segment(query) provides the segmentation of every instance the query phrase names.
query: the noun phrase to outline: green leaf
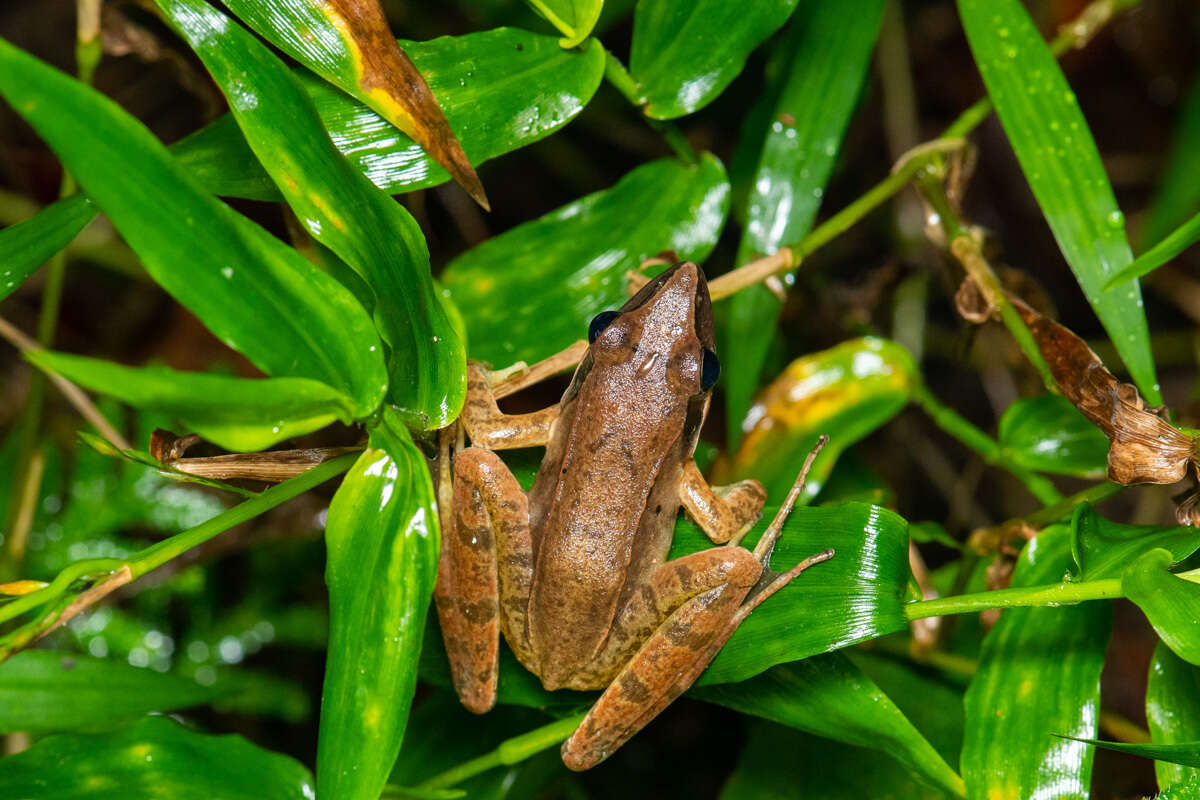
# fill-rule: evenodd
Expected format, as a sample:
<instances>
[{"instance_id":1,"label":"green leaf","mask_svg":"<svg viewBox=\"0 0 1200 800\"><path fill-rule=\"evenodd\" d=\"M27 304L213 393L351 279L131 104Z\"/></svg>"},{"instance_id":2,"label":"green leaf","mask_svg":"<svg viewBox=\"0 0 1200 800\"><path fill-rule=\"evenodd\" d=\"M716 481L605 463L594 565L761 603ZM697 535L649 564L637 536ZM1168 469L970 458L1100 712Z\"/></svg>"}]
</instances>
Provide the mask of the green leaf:
<instances>
[{"instance_id":1,"label":"green leaf","mask_svg":"<svg viewBox=\"0 0 1200 800\"><path fill-rule=\"evenodd\" d=\"M919 378L915 364L906 349L888 340L868 337L850 340L832 348L794 360L759 396L742 425L744 437L728 469L713 475L718 484L752 477L764 483L769 497L782 498L791 487L801 463L823 433L831 438L814 463L802 497L809 500L820 491L842 451L886 423L908 403Z\"/></svg>"},{"instance_id":2,"label":"green leaf","mask_svg":"<svg viewBox=\"0 0 1200 800\"><path fill-rule=\"evenodd\" d=\"M0 796L36 800L109 800L115 797L139 798L166 797L178 800L310 800L314 797L311 775L305 767L289 757L262 749L237 735L213 736L194 732L165 717L149 717L114 733L88 735L66 734L43 739L24 752L0 760Z\"/></svg>"},{"instance_id":3,"label":"green leaf","mask_svg":"<svg viewBox=\"0 0 1200 800\"><path fill-rule=\"evenodd\" d=\"M1200 617L1200 585L1170 573L1167 569L1177 560L1170 550L1159 548L1144 553L1129 565L1122 576L1122 591L1127 598L1139 606L1164 643L1183 659L1191 664L1200 664L1200 628L1196 625Z\"/></svg>"},{"instance_id":4,"label":"green leaf","mask_svg":"<svg viewBox=\"0 0 1200 800\"><path fill-rule=\"evenodd\" d=\"M564 49L578 46L590 35L598 20L604 5L603 0L526 0L531 7L563 33L565 37L559 42Z\"/></svg>"},{"instance_id":5,"label":"green leaf","mask_svg":"<svg viewBox=\"0 0 1200 800\"><path fill-rule=\"evenodd\" d=\"M47 351L26 351L25 358L40 368L58 374L89 389L112 396L135 407L167 414L182 422L184 426L226 449L234 451L253 451L265 449L283 440L319 429L338 419L346 423L353 422L351 402L326 384L302 378L249 379L203 373L181 372L164 367L133 368L98 359Z\"/></svg>"},{"instance_id":6,"label":"green leaf","mask_svg":"<svg viewBox=\"0 0 1200 800\"><path fill-rule=\"evenodd\" d=\"M1155 800L1200 800L1200 780L1194 779L1171 785L1155 797Z\"/></svg>"},{"instance_id":7,"label":"green leaf","mask_svg":"<svg viewBox=\"0 0 1200 800\"><path fill-rule=\"evenodd\" d=\"M970 797L1026 798L1038 796L1087 797L1090 781L1093 751L1079 743L1053 738L1050 733L1063 732L1083 737L1094 735L1099 706L1100 675L1110 630L1111 606L1107 603L1086 603L1071 607L1019 608L1006 610L984 640L979 666L965 696L966 729L961 766ZM1011 585L1032 586L1059 581L1070 564L1070 532L1062 525L1045 529L1022 550Z\"/></svg>"},{"instance_id":8,"label":"green leaf","mask_svg":"<svg viewBox=\"0 0 1200 800\"><path fill-rule=\"evenodd\" d=\"M639 0L635 12L630 71L638 85L640 100L648 116L658 119L671 119L692 113L714 100L742 70L749 53L786 22L798 0L758 0L752 3L731 3L720 0Z\"/></svg>"},{"instance_id":9,"label":"green leaf","mask_svg":"<svg viewBox=\"0 0 1200 800\"><path fill-rule=\"evenodd\" d=\"M754 676L772 666L829 651L907 628L903 604L909 578L907 523L892 511L863 503L847 503L843 505L795 508L788 520L771 560L774 568L781 571L828 547L836 551L833 558L808 570L762 604L742 624L698 680L699 685L737 682ZM670 558L713 546L699 528L682 516L676 525ZM766 507L763 518L747 537L746 546L750 547L774 515L776 508Z\"/></svg>"},{"instance_id":10,"label":"green leaf","mask_svg":"<svg viewBox=\"0 0 1200 800\"><path fill-rule=\"evenodd\" d=\"M1170 149L1162 169L1160 184L1151 202L1147 223L1141 238L1142 243L1160 242L1174 229L1200 208L1200 75L1193 80L1183 101L1172 137Z\"/></svg>"},{"instance_id":11,"label":"green leaf","mask_svg":"<svg viewBox=\"0 0 1200 800\"><path fill-rule=\"evenodd\" d=\"M0 40L0 92L43 137L141 258L155 280L199 317L222 341L243 353L268 375L312 378L332 386L354 401L354 417L365 417L377 408L386 389L386 375L372 322L346 289L262 229L198 189L148 130L106 97Z\"/></svg>"},{"instance_id":12,"label":"green leaf","mask_svg":"<svg viewBox=\"0 0 1200 800\"><path fill-rule=\"evenodd\" d=\"M400 41L435 94L472 163L479 164L539 140L563 127L582 111L597 89L604 73L604 53L595 41L578 50L566 51L559 47L555 38L513 28L498 29L422 42ZM431 187L449 181L449 175L417 144L358 101L305 70L296 72L336 146L360 172L391 194ZM199 183L219 195L275 200L280 195L245 142L232 117L227 115L176 144L172 150Z\"/></svg>"},{"instance_id":13,"label":"green leaf","mask_svg":"<svg viewBox=\"0 0 1200 800\"><path fill-rule=\"evenodd\" d=\"M1110 441L1097 427L1088 422L1070 402L1061 396L1048 394L1037 397L1018 400L1006 409L999 423L998 438L1003 458L1029 470L1089 478L1104 477Z\"/></svg>"},{"instance_id":14,"label":"green leaf","mask_svg":"<svg viewBox=\"0 0 1200 800\"><path fill-rule=\"evenodd\" d=\"M1151 406L1161 404L1140 290L1136 282L1106 293L1104 283L1133 260L1122 214L1119 210L1091 133L1060 67L1019 0L959 0L958 7L973 55L1005 131L1028 182L1075 277L1134 380Z\"/></svg>"},{"instance_id":15,"label":"green leaf","mask_svg":"<svg viewBox=\"0 0 1200 800\"><path fill-rule=\"evenodd\" d=\"M261 36L307 68L372 109L419 144L486 210L489 206L481 183L419 70L393 38L383 9L377 0L330 0L318 3L297 3L290 0L229 0L224 5Z\"/></svg>"},{"instance_id":16,"label":"green leaf","mask_svg":"<svg viewBox=\"0 0 1200 800\"><path fill-rule=\"evenodd\" d=\"M0 230L0 301L8 296L53 255L67 246L95 215L96 209L83 195L75 195L66 200L54 203L28 219Z\"/></svg>"},{"instance_id":17,"label":"green leaf","mask_svg":"<svg viewBox=\"0 0 1200 800\"><path fill-rule=\"evenodd\" d=\"M1147 723L1154 744L1167 745L1200 741L1200 669L1178 657L1164 643L1158 642L1150 664L1145 698ZM1186 768L1168 761L1160 761L1154 765L1159 786L1165 788L1184 781L1200 781L1200 768Z\"/></svg>"},{"instance_id":18,"label":"green leaf","mask_svg":"<svg viewBox=\"0 0 1200 800\"><path fill-rule=\"evenodd\" d=\"M758 160L744 207L736 214L745 226L737 257L738 266L798 241L811 229L869 66L871 53L882 21L883 0L866 0L855 5L852 11L842 0L819 0L801 8L773 50L768 72L778 86L769 117L764 117L762 126L744 132L742 137L751 138ZM729 301L721 332L729 441L735 447L741 435L740 424L752 402L782 304L776 296L760 283L736 293Z\"/></svg>"},{"instance_id":19,"label":"green leaf","mask_svg":"<svg viewBox=\"0 0 1200 800\"><path fill-rule=\"evenodd\" d=\"M1200 741L1171 744L1157 744L1112 742L1093 739L1062 736L1061 738L1088 744L1113 751L1193 768L1200 767Z\"/></svg>"},{"instance_id":20,"label":"green leaf","mask_svg":"<svg viewBox=\"0 0 1200 800\"><path fill-rule=\"evenodd\" d=\"M693 696L823 737L848 744L883 751L908 768L911 773L948 793L960 795L965 791L962 780L881 689L842 653L828 653L793 663L776 666L764 673L741 683L702 687L693 691Z\"/></svg>"},{"instance_id":21,"label":"green leaf","mask_svg":"<svg viewBox=\"0 0 1200 800\"><path fill-rule=\"evenodd\" d=\"M388 409L381 424L371 432L370 445L349 473L330 504L325 535L327 550L326 580L330 594L330 632L317 752L318 797L377 799L400 749L415 688L420 645L436 575L439 541L437 514L428 466L403 426Z\"/></svg>"},{"instance_id":22,"label":"green leaf","mask_svg":"<svg viewBox=\"0 0 1200 800\"><path fill-rule=\"evenodd\" d=\"M249 32L201 0L156 0L166 17L195 50L229 99L231 109L250 145L282 191L296 215L309 232L362 276L374 292L374 323L389 348L389 399L427 428L443 428L457 416L465 397L465 350L433 286L425 240L412 215L357 172L335 149L310 101L288 69Z\"/></svg>"},{"instance_id":23,"label":"green leaf","mask_svg":"<svg viewBox=\"0 0 1200 800\"><path fill-rule=\"evenodd\" d=\"M669 158L646 164L625 175L614 187L588 196L476 246L449 264L441 279L465 318L470 356L500 366L523 360L531 363L552 354L583 337L593 314L625 303L625 273L638 267L641 261L666 249L674 250L684 260L702 261L715 245L728 209L729 184L719 159L706 153L694 167Z\"/></svg>"},{"instance_id":24,"label":"green leaf","mask_svg":"<svg viewBox=\"0 0 1200 800\"><path fill-rule=\"evenodd\" d=\"M768 723L759 723L750 727L750 734L735 769L721 791L720 800L782 800L801 797L805 800L843 800L847 798L875 798L879 800L939 800L952 796L918 783L894 760L877 752L821 739Z\"/></svg>"},{"instance_id":25,"label":"green leaf","mask_svg":"<svg viewBox=\"0 0 1200 800\"><path fill-rule=\"evenodd\" d=\"M1171 554L1173 563L1181 562L1200 547L1200 531L1190 526L1138 526L1115 523L1100 517L1087 502L1076 508L1071 521L1071 548L1076 567L1076 580L1094 580L1121 577L1126 567L1147 551L1157 548L1166 548Z\"/></svg>"},{"instance_id":26,"label":"green leaf","mask_svg":"<svg viewBox=\"0 0 1200 800\"><path fill-rule=\"evenodd\" d=\"M0 732L27 731L37 733L99 728L156 711L169 711L208 703L221 693L186 678L131 666L121 662L45 650L31 650L14 655L0 666ZM9 797L13 795L0 792L0 796Z\"/></svg>"},{"instance_id":27,"label":"green leaf","mask_svg":"<svg viewBox=\"0 0 1200 800\"><path fill-rule=\"evenodd\" d=\"M1193 244L1200 240L1200 214L1196 214L1107 281L1104 286L1105 290L1113 288L1130 280L1148 274L1177 256Z\"/></svg>"}]
</instances>

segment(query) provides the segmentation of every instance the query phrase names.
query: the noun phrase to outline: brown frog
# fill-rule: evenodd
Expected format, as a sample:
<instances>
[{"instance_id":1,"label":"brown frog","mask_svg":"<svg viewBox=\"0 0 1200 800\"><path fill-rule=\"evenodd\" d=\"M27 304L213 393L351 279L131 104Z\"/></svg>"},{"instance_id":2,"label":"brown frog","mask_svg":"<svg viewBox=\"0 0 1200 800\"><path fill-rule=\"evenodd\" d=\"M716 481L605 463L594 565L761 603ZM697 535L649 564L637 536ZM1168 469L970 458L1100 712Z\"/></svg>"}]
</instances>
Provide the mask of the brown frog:
<instances>
[{"instance_id":1,"label":"brown frog","mask_svg":"<svg viewBox=\"0 0 1200 800\"><path fill-rule=\"evenodd\" d=\"M704 275L694 263L678 263L645 286L618 311L599 314L589 327L590 346L559 404L530 414L506 415L499 410L482 366L470 364L467 401L461 420L473 446L457 452L453 466L453 503L444 535L435 598L456 691L467 709L482 714L495 704L500 631L519 660L550 689L605 690L561 749L564 763L573 770L588 769L607 757L692 684L744 618L763 600L811 564L833 556L828 550L781 574L767 567L785 510L751 553L737 544L760 516L766 492L756 480L713 488L703 478L692 457L718 372L710 298ZM681 505L718 546L667 562L677 510ZM544 458L528 496L493 449L546 446Z\"/></svg>"}]
</instances>

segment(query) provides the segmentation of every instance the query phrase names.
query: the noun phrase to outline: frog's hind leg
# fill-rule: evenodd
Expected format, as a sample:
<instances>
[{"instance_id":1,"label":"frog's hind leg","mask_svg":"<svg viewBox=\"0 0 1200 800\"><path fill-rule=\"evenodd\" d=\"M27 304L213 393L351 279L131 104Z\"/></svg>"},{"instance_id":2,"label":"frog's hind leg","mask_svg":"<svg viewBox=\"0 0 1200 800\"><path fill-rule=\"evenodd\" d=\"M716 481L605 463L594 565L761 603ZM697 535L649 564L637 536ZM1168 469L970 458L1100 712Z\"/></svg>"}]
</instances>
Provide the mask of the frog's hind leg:
<instances>
[{"instance_id":1,"label":"frog's hind leg","mask_svg":"<svg viewBox=\"0 0 1200 800\"><path fill-rule=\"evenodd\" d=\"M785 573L773 573L768 565L775 544L819 447L810 455L788 498L752 553L735 545L713 548L668 562L654 572L642 593L633 596L620 613L600 659L610 663L620 658L622 651L641 643L561 749L563 761L570 769L586 770L603 760L641 729L694 682L737 628L758 605L812 565L833 557L832 549L813 555Z\"/></svg>"},{"instance_id":2,"label":"frog's hind leg","mask_svg":"<svg viewBox=\"0 0 1200 800\"><path fill-rule=\"evenodd\" d=\"M457 453L454 465L453 528L444 531L435 592L436 605L456 692L466 709L482 714L495 704L498 672L499 636L501 630L522 663L531 663L525 622L532 579L532 552L527 498L511 473L495 453L477 448L468 448Z\"/></svg>"}]
</instances>

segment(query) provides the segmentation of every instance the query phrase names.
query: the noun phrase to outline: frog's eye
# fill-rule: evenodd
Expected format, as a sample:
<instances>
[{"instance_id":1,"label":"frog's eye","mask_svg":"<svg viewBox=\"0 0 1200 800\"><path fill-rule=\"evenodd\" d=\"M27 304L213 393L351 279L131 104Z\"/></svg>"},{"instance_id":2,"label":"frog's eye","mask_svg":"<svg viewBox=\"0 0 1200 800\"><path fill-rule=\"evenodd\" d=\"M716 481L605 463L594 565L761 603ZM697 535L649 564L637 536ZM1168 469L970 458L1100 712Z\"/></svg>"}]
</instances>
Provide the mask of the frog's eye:
<instances>
[{"instance_id":1,"label":"frog's eye","mask_svg":"<svg viewBox=\"0 0 1200 800\"><path fill-rule=\"evenodd\" d=\"M715 353L708 349L704 349L703 356L703 362L701 378L701 391L706 391L713 387L717 381L720 373L720 366L719 361Z\"/></svg>"},{"instance_id":2,"label":"frog's eye","mask_svg":"<svg viewBox=\"0 0 1200 800\"><path fill-rule=\"evenodd\" d=\"M590 322L588 335L589 343L593 343L598 337L616 318L619 315L617 311L610 310L599 313Z\"/></svg>"}]
</instances>

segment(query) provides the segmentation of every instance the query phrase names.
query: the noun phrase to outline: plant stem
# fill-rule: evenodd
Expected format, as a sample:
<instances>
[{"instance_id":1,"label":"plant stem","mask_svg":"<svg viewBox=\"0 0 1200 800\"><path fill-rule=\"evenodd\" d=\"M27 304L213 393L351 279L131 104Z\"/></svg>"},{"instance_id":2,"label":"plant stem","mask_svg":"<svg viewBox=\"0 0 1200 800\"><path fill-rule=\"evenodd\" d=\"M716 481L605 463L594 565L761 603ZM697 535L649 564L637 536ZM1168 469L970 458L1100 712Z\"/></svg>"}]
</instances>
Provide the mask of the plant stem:
<instances>
[{"instance_id":1,"label":"plant stem","mask_svg":"<svg viewBox=\"0 0 1200 800\"><path fill-rule=\"evenodd\" d=\"M998 443L951 408L943 404L921 383L914 388L914 399L929 416L939 428L957 439L980 455L987 463L1007 470L1022 482L1029 491L1044 505L1056 504L1062 501L1062 497L1051 481L1029 470L1012 463L1005 456L1003 449Z\"/></svg>"},{"instance_id":2,"label":"plant stem","mask_svg":"<svg viewBox=\"0 0 1200 800\"><path fill-rule=\"evenodd\" d=\"M1108 579L1043 586L1013 588L919 601L905 605L905 616L910 620L953 614L971 613L994 608L1067 605L1091 600L1110 599L1123 597L1120 578Z\"/></svg>"},{"instance_id":3,"label":"plant stem","mask_svg":"<svg viewBox=\"0 0 1200 800\"><path fill-rule=\"evenodd\" d=\"M1076 507L1085 502L1096 503L1120 492L1130 487L1112 482L1105 482L1091 486L1025 517L1025 521L1036 526L1052 523L1072 513Z\"/></svg>"},{"instance_id":4,"label":"plant stem","mask_svg":"<svg viewBox=\"0 0 1200 800\"><path fill-rule=\"evenodd\" d=\"M623 64L610 52L605 49L605 78L615 88L633 105L644 112L645 101L636 82ZM650 119L643 114L643 118L651 128L660 134L679 158L689 165L698 164L698 156L679 127L670 121Z\"/></svg>"},{"instance_id":5,"label":"plant stem","mask_svg":"<svg viewBox=\"0 0 1200 800\"><path fill-rule=\"evenodd\" d=\"M580 713L553 722L524 734L504 741L492 751L451 768L418 784L416 788L425 789L450 787L495 767L515 764L565 740L583 720L585 713Z\"/></svg>"},{"instance_id":6,"label":"plant stem","mask_svg":"<svg viewBox=\"0 0 1200 800\"><path fill-rule=\"evenodd\" d=\"M358 457L359 453L351 453L328 461L297 477L272 487L244 502L227 510L196 526L142 550L127 559L92 559L72 563L62 570L48 586L0 606L0 623L10 620L27 611L53 600L67 591L76 580L91 575L106 575L127 567L133 581L187 551L231 528L271 509L346 471Z\"/></svg>"}]
</instances>

